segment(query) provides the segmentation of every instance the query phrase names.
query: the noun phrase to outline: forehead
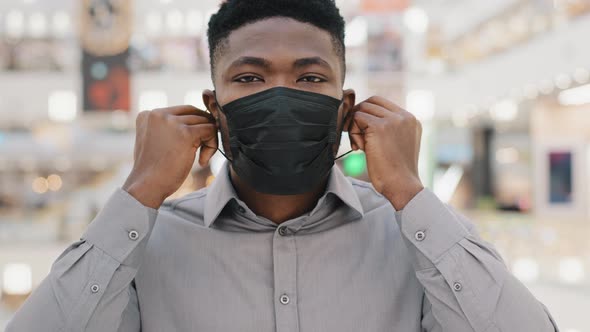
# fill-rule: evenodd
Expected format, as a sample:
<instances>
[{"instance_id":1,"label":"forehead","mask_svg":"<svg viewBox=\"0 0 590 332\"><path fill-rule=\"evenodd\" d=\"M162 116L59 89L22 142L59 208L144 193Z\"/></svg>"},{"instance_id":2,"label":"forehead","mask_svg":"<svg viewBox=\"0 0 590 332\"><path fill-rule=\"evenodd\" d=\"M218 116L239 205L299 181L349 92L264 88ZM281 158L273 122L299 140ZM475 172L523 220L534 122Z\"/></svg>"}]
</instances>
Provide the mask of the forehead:
<instances>
[{"instance_id":1,"label":"forehead","mask_svg":"<svg viewBox=\"0 0 590 332\"><path fill-rule=\"evenodd\" d=\"M248 24L232 32L227 39L224 49L217 60L218 67L222 70L237 59L243 56L252 56L264 58L274 63L278 62L318 56L329 62L333 67L337 67L339 59L334 46L330 33L307 23L303 23L289 18L275 17Z\"/></svg>"}]
</instances>

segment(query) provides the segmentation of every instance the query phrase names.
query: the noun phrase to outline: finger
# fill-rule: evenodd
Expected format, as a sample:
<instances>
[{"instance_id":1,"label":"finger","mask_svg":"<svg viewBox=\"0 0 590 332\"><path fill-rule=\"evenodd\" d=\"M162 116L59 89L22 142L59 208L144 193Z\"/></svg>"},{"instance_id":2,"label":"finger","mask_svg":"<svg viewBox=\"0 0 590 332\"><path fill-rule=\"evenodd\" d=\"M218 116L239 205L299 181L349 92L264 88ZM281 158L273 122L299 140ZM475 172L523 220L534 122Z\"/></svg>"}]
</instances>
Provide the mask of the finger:
<instances>
[{"instance_id":1,"label":"finger","mask_svg":"<svg viewBox=\"0 0 590 332\"><path fill-rule=\"evenodd\" d=\"M352 108L346 115L344 119L344 122L342 126L342 130L343 132L347 132L349 131L353 121L352 120L354 113L354 112Z\"/></svg>"},{"instance_id":2,"label":"finger","mask_svg":"<svg viewBox=\"0 0 590 332\"><path fill-rule=\"evenodd\" d=\"M199 164L203 167L207 166L210 160L217 151L218 147L218 136L216 130L215 133L211 139L203 141L203 142L200 148L199 157Z\"/></svg>"},{"instance_id":3,"label":"finger","mask_svg":"<svg viewBox=\"0 0 590 332\"><path fill-rule=\"evenodd\" d=\"M189 134L193 144L197 148L204 144L208 143L217 137L217 128L214 124L208 123L206 124L187 125L186 128Z\"/></svg>"},{"instance_id":4,"label":"finger","mask_svg":"<svg viewBox=\"0 0 590 332\"><path fill-rule=\"evenodd\" d=\"M199 148L199 163L203 168L207 165L212 156L217 152L218 144L217 127L213 124L207 123L209 124L200 124L188 126L188 127L192 134L193 140L195 147Z\"/></svg>"},{"instance_id":5,"label":"finger","mask_svg":"<svg viewBox=\"0 0 590 332\"><path fill-rule=\"evenodd\" d=\"M378 124L383 120L379 117L368 113L362 112L359 111L354 114L353 118L353 122L360 130L363 133L372 126L374 126Z\"/></svg>"},{"instance_id":6,"label":"finger","mask_svg":"<svg viewBox=\"0 0 590 332\"><path fill-rule=\"evenodd\" d=\"M406 111L399 106L386 98L379 96L373 96L364 101L371 104L377 105L382 107L390 112L398 113L399 112L404 112Z\"/></svg>"},{"instance_id":7,"label":"finger","mask_svg":"<svg viewBox=\"0 0 590 332\"><path fill-rule=\"evenodd\" d=\"M179 116L174 117L183 124L190 125L204 124L211 123L215 123L215 121L213 121L209 118L197 115L183 115Z\"/></svg>"},{"instance_id":8,"label":"finger","mask_svg":"<svg viewBox=\"0 0 590 332\"><path fill-rule=\"evenodd\" d=\"M175 106L164 108L153 110L153 112L163 112L169 115L197 115L209 118L214 121L214 117L208 112L199 109L191 105L178 105L180 106Z\"/></svg>"},{"instance_id":9,"label":"finger","mask_svg":"<svg viewBox=\"0 0 590 332\"><path fill-rule=\"evenodd\" d=\"M364 150L364 128L363 126L363 130L356 121L354 121L355 116L356 112L351 118L351 122L348 131L349 139L351 143L351 148L356 151L360 149L360 150Z\"/></svg>"},{"instance_id":10,"label":"finger","mask_svg":"<svg viewBox=\"0 0 590 332\"><path fill-rule=\"evenodd\" d=\"M349 139L351 143L351 148L356 151L359 149L363 149L364 147L364 139L362 131L357 124L353 121L354 116L353 112L350 118L350 123L348 127L348 131Z\"/></svg>"},{"instance_id":11,"label":"finger","mask_svg":"<svg viewBox=\"0 0 590 332\"><path fill-rule=\"evenodd\" d=\"M202 168L208 165L210 160L217 151L217 148L212 148L207 145L208 146L204 145L200 147L199 160L199 164Z\"/></svg>"},{"instance_id":12,"label":"finger","mask_svg":"<svg viewBox=\"0 0 590 332\"><path fill-rule=\"evenodd\" d=\"M348 133L350 142L351 142L351 148L356 151L356 150L365 148L364 147L364 138L363 134L356 124L351 125L351 129Z\"/></svg>"},{"instance_id":13,"label":"finger","mask_svg":"<svg viewBox=\"0 0 590 332\"><path fill-rule=\"evenodd\" d=\"M360 104L355 106L356 111L355 113L361 112L370 114L376 117L383 118L390 116L392 112L391 112L387 110L381 106L375 104L367 103L369 102L364 102Z\"/></svg>"}]
</instances>

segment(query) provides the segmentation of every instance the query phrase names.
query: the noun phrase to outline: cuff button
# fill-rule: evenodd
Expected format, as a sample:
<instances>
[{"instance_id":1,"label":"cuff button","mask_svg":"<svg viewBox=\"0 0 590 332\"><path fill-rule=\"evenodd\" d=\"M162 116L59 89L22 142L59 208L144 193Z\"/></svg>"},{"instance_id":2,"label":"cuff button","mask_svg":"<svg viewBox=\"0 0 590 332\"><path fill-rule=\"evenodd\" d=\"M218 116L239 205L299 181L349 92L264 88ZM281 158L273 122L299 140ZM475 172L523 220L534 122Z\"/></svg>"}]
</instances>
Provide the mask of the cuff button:
<instances>
[{"instance_id":1,"label":"cuff button","mask_svg":"<svg viewBox=\"0 0 590 332\"><path fill-rule=\"evenodd\" d=\"M415 234L415 239L418 241L423 241L426 237L426 235L424 231L417 231Z\"/></svg>"},{"instance_id":2,"label":"cuff button","mask_svg":"<svg viewBox=\"0 0 590 332\"><path fill-rule=\"evenodd\" d=\"M135 230L131 230L128 234L129 239L134 240L134 241L138 239L139 235L137 231Z\"/></svg>"}]
</instances>

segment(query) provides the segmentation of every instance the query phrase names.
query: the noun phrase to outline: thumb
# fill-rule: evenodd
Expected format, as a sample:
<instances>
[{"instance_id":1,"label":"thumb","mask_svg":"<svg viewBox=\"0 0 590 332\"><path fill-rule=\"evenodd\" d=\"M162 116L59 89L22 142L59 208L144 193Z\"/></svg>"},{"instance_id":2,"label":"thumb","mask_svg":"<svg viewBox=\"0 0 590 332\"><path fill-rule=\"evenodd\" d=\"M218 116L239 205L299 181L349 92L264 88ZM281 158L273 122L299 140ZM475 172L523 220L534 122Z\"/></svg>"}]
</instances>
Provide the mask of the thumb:
<instances>
[{"instance_id":1,"label":"thumb","mask_svg":"<svg viewBox=\"0 0 590 332\"><path fill-rule=\"evenodd\" d=\"M215 136L206 141L203 141L201 147L200 145L199 158L199 164L202 168L203 167L207 166L210 160L217 151L218 145L218 140L217 135L213 135Z\"/></svg>"},{"instance_id":2,"label":"thumb","mask_svg":"<svg viewBox=\"0 0 590 332\"><path fill-rule=\"evenodd\" d=\"M360 149L364 151L365 145L364 132L365 131L361 129L367 126L361 120L357 120L359 117L353 114L350 121L348 132L349 137L351 144L352 149L356 151Z\"/></svg>"}]
</instances>

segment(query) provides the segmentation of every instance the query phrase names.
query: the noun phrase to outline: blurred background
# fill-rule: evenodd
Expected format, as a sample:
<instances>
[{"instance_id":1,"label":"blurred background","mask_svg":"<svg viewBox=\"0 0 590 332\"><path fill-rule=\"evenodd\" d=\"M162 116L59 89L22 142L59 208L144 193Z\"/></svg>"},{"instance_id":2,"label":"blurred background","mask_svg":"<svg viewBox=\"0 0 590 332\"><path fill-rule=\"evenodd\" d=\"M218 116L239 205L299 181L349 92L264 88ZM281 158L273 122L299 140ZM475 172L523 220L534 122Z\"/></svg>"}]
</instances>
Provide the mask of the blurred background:
<instances>
[{"instance_id":1,"label":"blurred background","mask_svg":"<svg viewBox=\"0 0 590 332\"><path fill-rule=\"evenodd\" d=\"M348 73L346 87L357 90L359 101L375 94L386 96L415 114L425 124L420 169L422 179L441 199L460 209L477 223L484 238L495 244L516 276L549 308L564 332L590 332L590 323L585 315L590 307L590 70L590 0L338 0L347 24ZM121 186L131 168L135 117L139 111L179 104L190 104L203 108L200 91L211 87L205 23L218 6L219 0L0 0L0 325L2 329L15 310L47 274L55 258L82 233L116 187ZM225 159L218 154L208 168L196 167L174 198L209 185ZM337 164L350 176L367 179L364 154L351 154ZM349 144L345 138L340 152L348 152Z\"/></svg>"}]
</instances>

